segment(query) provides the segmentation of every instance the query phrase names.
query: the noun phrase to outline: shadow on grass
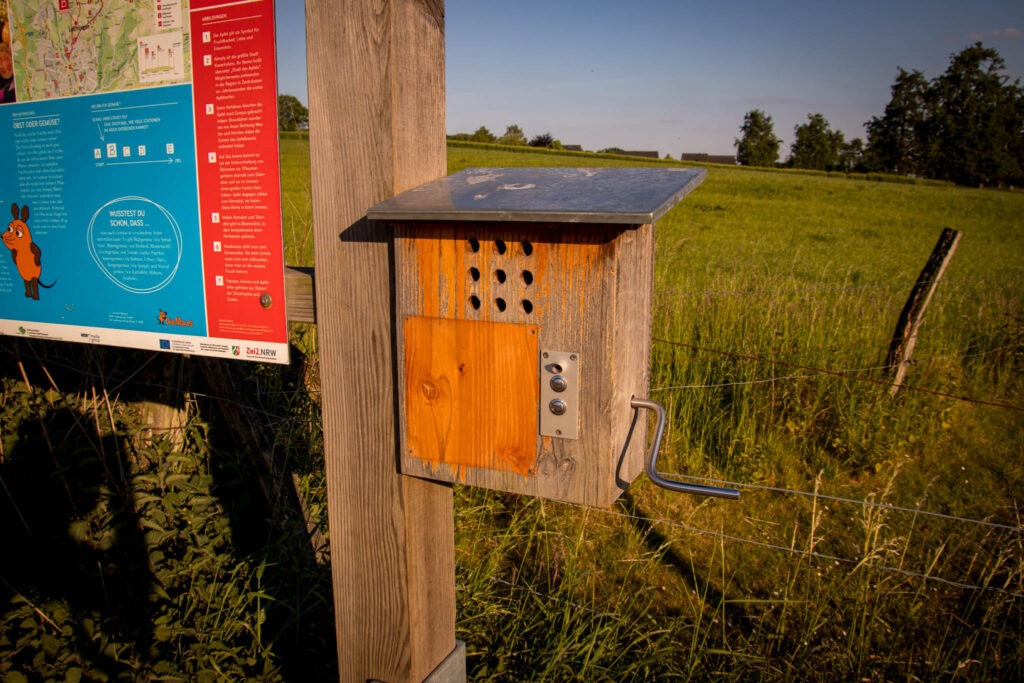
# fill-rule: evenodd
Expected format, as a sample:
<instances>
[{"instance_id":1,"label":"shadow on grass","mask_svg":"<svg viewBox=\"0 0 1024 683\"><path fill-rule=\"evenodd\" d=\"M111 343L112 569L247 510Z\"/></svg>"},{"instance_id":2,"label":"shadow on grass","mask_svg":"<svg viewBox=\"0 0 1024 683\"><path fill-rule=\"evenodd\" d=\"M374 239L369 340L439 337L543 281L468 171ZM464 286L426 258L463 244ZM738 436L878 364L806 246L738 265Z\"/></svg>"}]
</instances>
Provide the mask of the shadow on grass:
<instances>
[{"instance_id":1,"label":"shadow on grass","mask_svg":"<svg viewBox=\"0 0 1024 683\"><path fill-rule=\"evenodd\" d=\"M28 340L7 340L0 348L0 440L0 672L3 680L101 678L214 680L223 676L269 680L337 680L329 564L319 564L305 540L303 525L279 520L282 512L267 503L251 460L221 420L214 403L195 398L210 391L191 361L167 355ZM140 418L148 401L188 418L176 431L146 440ZM310 448L294 437L288 449ZM182 363L175 372L165 372L170 362ZM109 411L103 390L111 393ZM287 376L288 366L275 371Z\"/></svg>"}]
</instances>

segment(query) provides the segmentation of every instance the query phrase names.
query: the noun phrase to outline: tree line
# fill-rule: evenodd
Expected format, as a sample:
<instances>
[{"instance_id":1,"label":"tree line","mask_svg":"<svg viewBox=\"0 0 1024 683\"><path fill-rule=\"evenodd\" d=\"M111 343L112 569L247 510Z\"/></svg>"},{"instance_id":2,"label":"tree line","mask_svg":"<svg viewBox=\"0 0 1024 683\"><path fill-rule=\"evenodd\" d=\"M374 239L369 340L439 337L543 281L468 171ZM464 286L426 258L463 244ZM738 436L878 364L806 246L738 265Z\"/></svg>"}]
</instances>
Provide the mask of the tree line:
<instances>
[{"instance_id":1,"label":"tree line","mask_svg":"<svg viewBox=\"0 0 1024 683\"><path fill-rule=\"evenodd\" d=\"M796 126L790 155L783 165L796 168L848 171L876 171L947 180L966 185L1024 185L1024 92L1018 80L1012 81L1005 75L1005 64L998 52L978 42L951 56L949 67L942 75L928 81L922 72L899 69L883 114L866 122L867 144L857 137L847 143L841 131L833 130L821 113L809 114L807 123ZM747 111L735 143L739 164L769 166L777 163L781 141L774 133L772 119L762 110Z\"/></svg>"},{"instance_id":2,"label":"tree line","mask_svg":"<svg viewBox=\"0 0 1024 683\"><path fill-rule=\"evenodd\" d=\"M562 149L563 145L560 140L554 139L550 133L543 133L528 139L519 125L511 124L506 127L505 134L499 137L495 135L485 126L481 126L473 133L459 133L446 136L450 140L478 142L517 146L525 146L554 149Z\"/></svg>"}]
</instances>

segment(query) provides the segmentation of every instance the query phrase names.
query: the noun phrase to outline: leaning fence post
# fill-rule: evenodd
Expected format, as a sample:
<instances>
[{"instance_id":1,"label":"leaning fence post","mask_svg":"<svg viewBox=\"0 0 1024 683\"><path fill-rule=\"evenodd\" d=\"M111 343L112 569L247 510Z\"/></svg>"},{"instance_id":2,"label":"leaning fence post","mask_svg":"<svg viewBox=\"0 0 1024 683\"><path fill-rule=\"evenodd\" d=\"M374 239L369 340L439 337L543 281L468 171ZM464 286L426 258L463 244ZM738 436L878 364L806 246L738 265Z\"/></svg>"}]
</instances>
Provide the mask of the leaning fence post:
<instances>
[{"instance_id":1,"label":"leaning fence post","mask_svg":"<svg viewBox=\"0 0 1024 683\"><path fill-rule=\"evenodd\" d=\"M390 229L366 221L367 208L397 193L443 176L446 172L443 3L439 0L354 1L306 0L312 200L323 423L336 632L341 680L386 682L465 679L464 666L455 642L453 501L451 486L405 476L397 472L390 241Z\"/></svg>"},{"instance_id":2,"label":"leaning fence post","mask_svg":"<svg viewBox=\"0 0 1024 683\"><path fill-rule=\"evenodd\" d=\"M911 291L907 301L904 306L893 334L885 365L893 374L893 383L889 390L890 396L895 396L899 390L908 368L917 338L917 333L923 319L924 313L959 243L961 233L949 228L944 228L935 247Z\"/></svg>"}]
</instances>

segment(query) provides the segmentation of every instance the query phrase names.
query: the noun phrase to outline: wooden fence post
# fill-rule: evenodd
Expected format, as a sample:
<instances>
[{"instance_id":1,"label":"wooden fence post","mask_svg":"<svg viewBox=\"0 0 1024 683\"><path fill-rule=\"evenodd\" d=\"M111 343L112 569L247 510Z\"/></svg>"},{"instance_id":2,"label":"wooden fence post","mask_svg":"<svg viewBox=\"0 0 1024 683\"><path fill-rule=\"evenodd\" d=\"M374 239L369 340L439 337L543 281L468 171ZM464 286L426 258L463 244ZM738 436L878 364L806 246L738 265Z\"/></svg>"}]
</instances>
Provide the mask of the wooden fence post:
<instances>
[{"instance_id":1,"label":"wooden fence post","mask_svg":"<svg viewBox=\"0 0 1024 683\"><path fill-rule=\"evenodd\" d=\"M306 0L312 196L319 347L335 617L341 680L423 681L444 661L446 666L459 659L454 636L454 539L451 487L397 474L392 305L391 232L364 219L367 208L393 195L446 174L444 87L444 16L442 0Z\"/></svg>"},{"instance_id":2,"label":"wooden fence post","mask_svg":"<svg viewBox=\"0 0 1024 683\"><path fill-rule=\"evenodd\" d=\"M893 334L885 365L893 374L893 384L889 389L890 396L895 396L899 390L908 368L911 356L916 345L917 335L925 311L959 243L961 233L949 228L944 228L934 249L918 278L901 313Z\"/></svg>"}]
</instances>

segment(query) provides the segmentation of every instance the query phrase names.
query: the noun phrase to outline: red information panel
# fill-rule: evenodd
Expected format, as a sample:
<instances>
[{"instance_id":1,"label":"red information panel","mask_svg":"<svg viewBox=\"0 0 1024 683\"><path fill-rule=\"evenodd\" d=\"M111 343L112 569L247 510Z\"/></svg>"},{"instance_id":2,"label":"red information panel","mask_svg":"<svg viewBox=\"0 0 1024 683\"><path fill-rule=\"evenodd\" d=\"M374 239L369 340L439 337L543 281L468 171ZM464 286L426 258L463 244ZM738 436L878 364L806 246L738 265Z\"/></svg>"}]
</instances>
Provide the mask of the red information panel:
<instances>
[{"instance_id":1,"label":"red information panel","mask_svg":"<svg viewBox=\"0 0 1024 683\"><path fill-rule=\"evenodd\" d=\"M199 200L208 324L210 337L250 339L265 342L287 342L287 326L284 297L278 134L277 129L273 0L244 0L237 2L193 0L190 10Z\"/></svg>"}]
</instances>

